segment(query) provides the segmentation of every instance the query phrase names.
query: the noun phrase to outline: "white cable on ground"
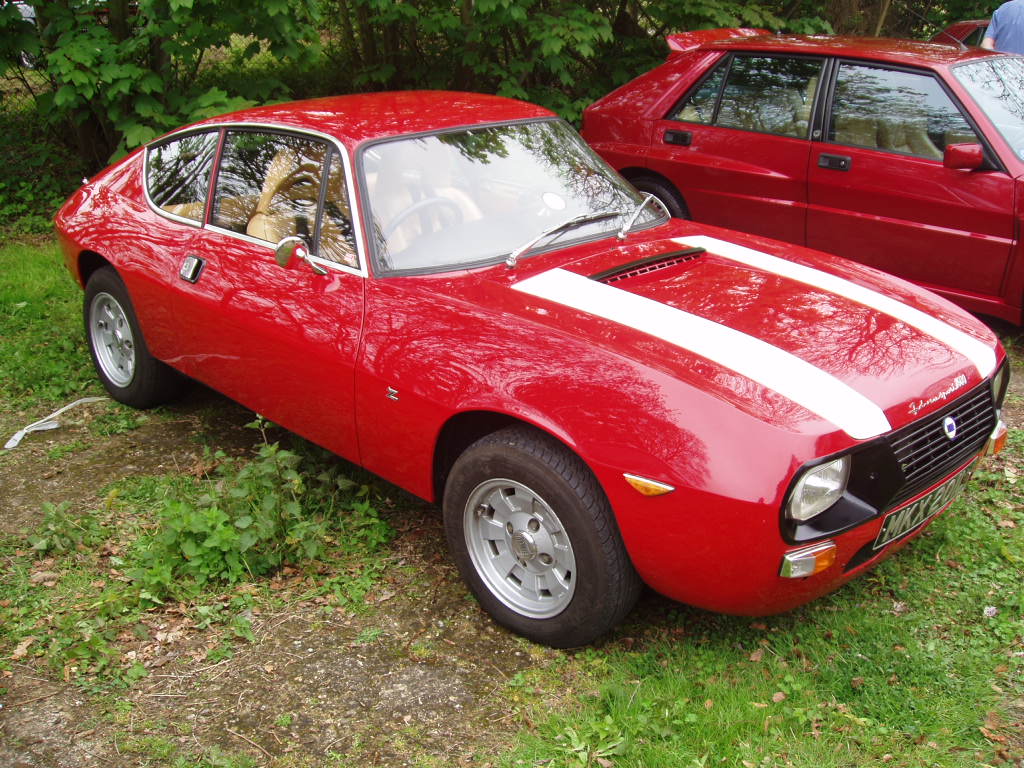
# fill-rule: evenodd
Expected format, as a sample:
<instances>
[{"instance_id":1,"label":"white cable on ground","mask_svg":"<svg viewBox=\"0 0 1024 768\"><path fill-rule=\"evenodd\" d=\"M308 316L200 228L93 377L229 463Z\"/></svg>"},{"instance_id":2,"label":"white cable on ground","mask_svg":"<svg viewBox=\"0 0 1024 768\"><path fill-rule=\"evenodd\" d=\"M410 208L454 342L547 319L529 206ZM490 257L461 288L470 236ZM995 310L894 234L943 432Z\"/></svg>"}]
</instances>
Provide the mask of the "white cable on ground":
<instances>
[{"instance_id":1,"label":"white cable on ground","mask_svg":"<svg viewBox=\"0 0 1024 768\"><path fill-rule=\"evenodd\" d=\"M109 397L88 397L77 400L59 409L46 417L27 426L20 430L11 437L3 447L7 450L11 450L18 446L24 437L31 432L57 429L60 425L56 418L68 410L82 404L96 402L109 399Z\"/></svg>"}]
</instances>

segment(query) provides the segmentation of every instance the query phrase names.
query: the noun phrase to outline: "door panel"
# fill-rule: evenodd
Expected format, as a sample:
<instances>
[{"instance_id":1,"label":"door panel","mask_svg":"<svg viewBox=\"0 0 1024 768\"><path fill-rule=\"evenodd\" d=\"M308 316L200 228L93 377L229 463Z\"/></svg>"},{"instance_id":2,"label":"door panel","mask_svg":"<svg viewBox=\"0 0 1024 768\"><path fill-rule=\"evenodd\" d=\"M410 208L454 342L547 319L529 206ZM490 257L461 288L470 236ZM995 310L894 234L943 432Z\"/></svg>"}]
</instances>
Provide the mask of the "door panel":
<instances>
[{"instance_id":1,"label":"door panel","mask_svg":"<svg viewBox=\"0 0 1024 768\"><path fill-rule=\"evenodd\" d=\"M182 246L180 264L202 269L183 268L172 299L181 337L175 366L278 423L356 462L359 458L354 416L354 367L362 327L364 283L353 238L344 160L337 149L316 137L230 128L226 133L214 187L210 222ZM303 237L312 256L280 266L275 259L275 244L284 237Z\"/></svg>"},{"instance_id":2,"label":"door panel","mask_svg":"<svg viewBox=\"0 0 1024 768\"><path fill-rule=\"evenodd\" d=\"M964 171L945 168L942 162L944 147L952 143L981 143L973 128L937 78L928 73L877 66L859 62L840 62L824 141L815 145L809 171L807 245L877 267L927 286L993 296L1000 294L1014 235L1013 180L1000 171ZM838 167L835 157L849 158L844 167Z\"/></svg>"},{"instance_id":3,"label":"door panel","mask_svg":"<svg viewBox=\"0 0 1024 768\"><path fill-rule=\"evenodd\" d=\"M947 169L938 161L851 147L816 148L810 171L807 245L858 261L925 285L991 295L999 295L1013 236L1013 180L1001 172L971 172ZM823 154L841 154L851 158L849 171L841 171L820 167L818 160Z\"/></svg>"},{"instance_id":4,"label":"door panel","mask_svg":"<svg viewBox=\"0 0 1024 768\"><path fill-rule=\"evenodd\" d=\"M726 58L664 119L657 123L648 167L672 180L682 193L694 219L794 242L803 242L805 224L806 172L810 149L808 134L814 101L823 66L822 59L794 56L737 55Z\"/></svg>"}]
</instances>

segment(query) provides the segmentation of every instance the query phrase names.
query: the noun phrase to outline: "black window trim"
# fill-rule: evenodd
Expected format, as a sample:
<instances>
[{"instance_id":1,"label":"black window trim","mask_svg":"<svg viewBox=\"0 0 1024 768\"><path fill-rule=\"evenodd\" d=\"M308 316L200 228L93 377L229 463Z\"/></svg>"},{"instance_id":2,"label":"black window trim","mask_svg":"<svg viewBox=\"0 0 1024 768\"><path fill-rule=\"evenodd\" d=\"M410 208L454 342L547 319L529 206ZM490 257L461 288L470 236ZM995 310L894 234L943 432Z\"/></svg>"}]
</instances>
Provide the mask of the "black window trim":
<instances>
[{"instance_id":1,"label":"black window trim","mask_svg":"<svg viewBox=\"0 0 1024 768\"><path fill-rule=\"evenodd\" d=\"M673 103L662 119L668 121L715 128L720 128L801 141L813 140L815 121L822 104L823 85L828 77L830 64L835 58L825 55L786 51L739 50L727 52L724 57L717 61ZM806 136L794 136L734 126L719 126L717 122L721 107L723 94L736 57L785 58L819 61L823 64L816 89ZM689 98L698 90L720 69L724 67L724 74L715 99L715 104L710 122L698 123L671 117L681 109Z\"/></svg>"},{"instance_id":2,"label":"black window trim","mask_svg":"<svg viewBox=\"0 0 1024 768\"><path fill-rule=\"evenodd\" d=\"M822 111L819 143L879 152L900 157L907 157L942 164L942 159L937 160L918 155L879 148L874 148L843 144L827 139L827 128L832 118L835 90L837 85L839 70L842 64L848 64L929 77L937 81L940 87L973 131L983 149L986 163L979 171L994 171L1007 173L1006 168L985 135L964 105L941 75L934 70L852 57L834 57L828 92L822 101L824 107Z\"/></svg>"}]
</instances>

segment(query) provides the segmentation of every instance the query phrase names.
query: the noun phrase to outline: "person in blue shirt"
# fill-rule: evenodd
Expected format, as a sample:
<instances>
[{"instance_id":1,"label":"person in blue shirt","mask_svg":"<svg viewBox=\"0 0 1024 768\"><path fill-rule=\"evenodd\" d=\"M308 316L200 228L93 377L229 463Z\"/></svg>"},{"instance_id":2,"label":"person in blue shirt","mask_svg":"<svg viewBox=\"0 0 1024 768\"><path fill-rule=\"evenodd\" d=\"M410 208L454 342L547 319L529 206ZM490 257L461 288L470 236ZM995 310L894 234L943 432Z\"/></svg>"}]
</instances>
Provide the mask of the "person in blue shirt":
<instances>
[{"instance_id":1,"label":"person in blue shirt","mask_svg":"<svg viewBox=\"0 0 1024 768\"><path fill-rule=\"evenodd\" d=\"M983 48L1011 53L1024 54L1024 0L1011 0L1004 3L994 12L982 43Z\"/></svg>"}]
</instances>

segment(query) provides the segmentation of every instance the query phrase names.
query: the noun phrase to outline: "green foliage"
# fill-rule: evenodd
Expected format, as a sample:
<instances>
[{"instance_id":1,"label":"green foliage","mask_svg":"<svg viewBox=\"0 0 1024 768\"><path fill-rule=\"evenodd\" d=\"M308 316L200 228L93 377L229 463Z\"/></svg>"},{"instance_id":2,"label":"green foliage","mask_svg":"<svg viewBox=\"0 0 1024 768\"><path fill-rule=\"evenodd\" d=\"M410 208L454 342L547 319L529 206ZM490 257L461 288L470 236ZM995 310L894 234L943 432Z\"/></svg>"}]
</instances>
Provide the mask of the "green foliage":
<instances>
[{"instance_id":1,"label":"green foliage","mask_svg":"<svg viewBox=\"0 0 1024 768\"><path fill-rule=\"evenodd\" d=\"M139 542L137 566L129 572L145 599L153 602L190 597L211 582L232 584L272 572L284 564L321 559L328 546L338 546L350 551L367 551L378 547L389 539L389 528L365 499L368 489L355 485L333 465L326 465L315 476L300 473L302 458L293 452L265 443L254 460L240 464L218 454L217 482L196 500L167 499L159 513L160 532Z\"/></svg>"},{"instance_id":2,"label":"green foliage","mask_svg":"<svg viewBox=\"0 0 1024 768\"><path fill-rule=\"evenodd\" d=\"M56 211L81 177L83 168L80 162L58 141L49 136L39 137L39 122L26 100L20 106L12 105L7 108L0 108L0 157L4 158L4 172L0 177L0 232L18 235L44 233L52 230L52 220Z\"/></svg>"},{"instance_id":3,"label":"green foliage","mask_svg":"<svg viewBox=\"0 0 1024 768\"><path fill-rule=\"evenodd\" d=\"M35 89L37 111L51 123L74 135L80 155L95 168L101 167L113 153L133 148L178 125L245 106L253 102L213 85L201 85L196 78L200 67L212 50L229 45L237 34L254 42L245 48L247 58L259 53L261 40L275 57L308 62L316 53L314 26L319 4L313 0L274 0L253 5L241 0L140 0L136 3L111 3L99 11L93 0L70 0L60 3L29 0L39 19L35 27L23 21L17 12L0 14L0 37L6 37L36 56L38 69L47 79L47 87ZM4 52L9 60L18 56L16 48L9 44Z\"/></svg>"},{"instance_id":4,"label":"green foliage","mask_svg":"<svg viewBox=\"0 0 1024 768\"><path fill-rule=\"evenodd\" d=\"M70 506L66 501L56 505L47 502L43 504L44 518L39 530L27 537L33 551L41 555L70 552L79 548L92 547L97 545L105 539L105 530L94 512L82 514L70 510Z\"/></svg>"}]
</instances>

